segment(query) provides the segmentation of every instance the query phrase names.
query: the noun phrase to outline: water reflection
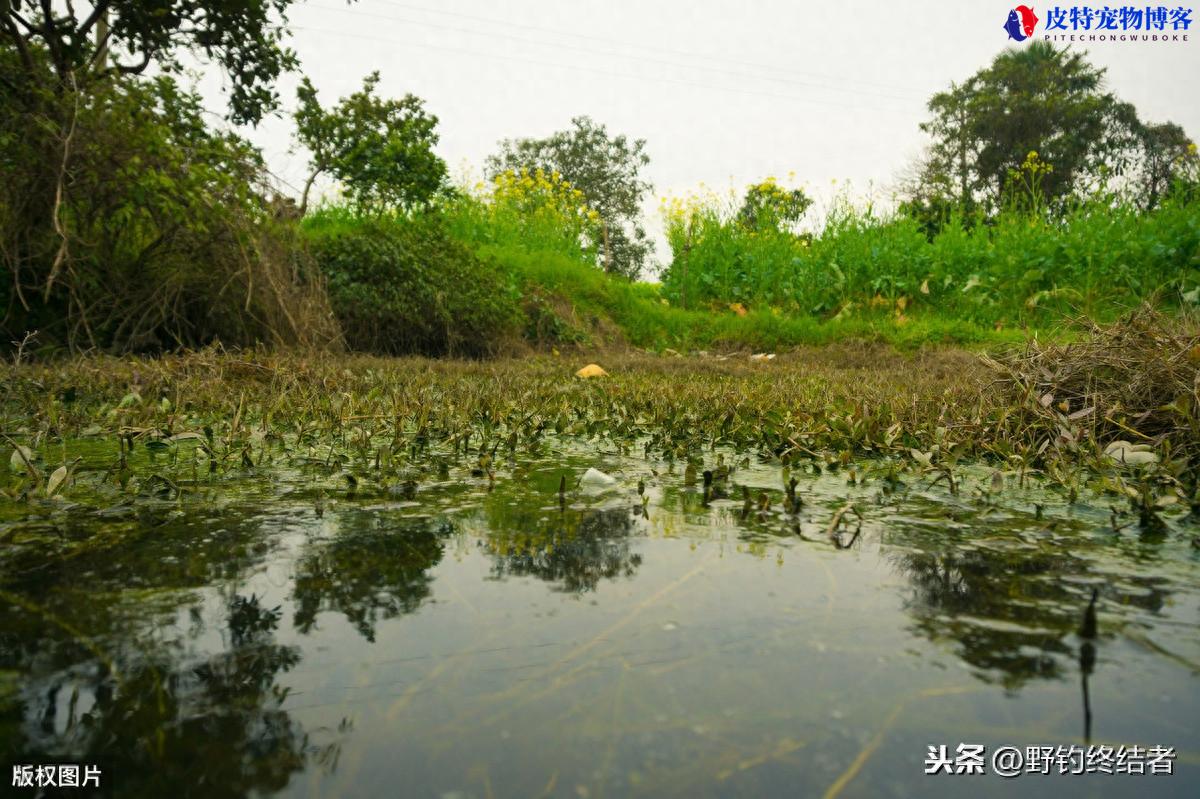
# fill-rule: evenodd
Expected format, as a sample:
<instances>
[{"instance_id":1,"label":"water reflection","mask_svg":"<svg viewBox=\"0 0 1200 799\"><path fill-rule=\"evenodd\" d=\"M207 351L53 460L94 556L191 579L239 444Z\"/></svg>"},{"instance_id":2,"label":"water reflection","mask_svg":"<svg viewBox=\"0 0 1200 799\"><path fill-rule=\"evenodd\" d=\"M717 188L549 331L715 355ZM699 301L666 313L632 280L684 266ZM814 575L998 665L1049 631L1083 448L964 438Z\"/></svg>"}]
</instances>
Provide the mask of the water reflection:
<instances>
[{"instance_id":1,"label":"water reflection","mask_svg":"<svg viewBox=\"0 0 1200 799\"><path fill-rule=\"evenodd\" d=\"M1034 514L978 508L962 496L928 500L903 492L874 503L841 475L824 475L802 485L806 505L789 509L778 484L778 468L744 468L723 499L673 474L648 477L647 509L629 484L606 493L568 493L559 501L560 470L539 465L488 492L449 484L424 486L413 495L359 494L330 504L319 520L301 490L218 510L153 500L145 511L115 509L103 524L81 522L78 536L112 534L121 544L39 568L2 586L19 602L0 601L0 757L6 762L98 762L118 780L105 789L118 796L380 795L404 789L426 795L820 795L854 760L876 729L882 742L843 795L914 792L919 785L902 768L911 768L915 751L896 744L931 734L965 735L955 724L1013 718L1007 736L1062 741L1092 734L1092 700L1097 701L1097 740L1158 739L1188 745L1183 733L1194 707L1193 672L1179 678L1177 664L1119 648L1121 620L1155 625L1174 649L1195 626L1177 610L1171 626L1156 621L1195 599L1193 560L1173 573L1148 560L1160 549L1174 559L1169 543L1151 545L1133 535L1095 534L1082 520L1056 528ZM1095 637L1086 634L1085 607L1094 586L1101 611ZM1130 722L1130 709L1169 692L1174 701ZM941 669L966 664L974 676L948 684ZM354 734L340 759L339 738L353 716ZM1150 675L1113 691L1113 676Z\"/></svg>"},{"instance_id":2,"label":"water reflection","mask_svg":"<svg viewBox=\"0 0 1200 799\"><path fill-rule=\"evenodd\" d=\"M1034 677L1053 678L1059 676L1063 667L1062 658L1071 655L1071 647L1061 638L1071 631L1072 619L1059 607L1071 594L1057 581L1035 579L1040 576L1079 573L1081 566L1068 557L1033 553L1014 554L987 549L963 552L947 551L918 552L899 556L895 561L911 582L912 592L906 604L916 630L935 640L955 640L959 657L980 671L985 679L996 677L1011 689Z\"/></svg>"},{"instance_id":3,"label":"water reflection","mask_svg":"<svg viewBox=\"0 0 1200 799\"><path fill-rule=\"evenodd\" d=\"M911 628L934 641L954 641L958 657L974 668L978 677L1014 690L1031 679L1059 679L1079 666L1086 675L1094 662L1094 650L1079 652L1074 642L1095 585L1103 585L1100 595L1109 602L1154 613L1161 610L1170 596L1160 580L1122 572L1120 564L1097 560L1099 545L1089 540L1085 531L1075 530L1053 537L1048 526L1034 527L1034 519L1009 519L1004 531L991 531L980 525L931 533L927 527L907 530L900 526L889 535L888 543L903 546L890 557L899 571L907 577L912 590L903 605L913 621ZM1020 531L1027 524L1034 532Z\"/></svg>"},{"instance_id":4,"label":"water reflection","mask_svg":"<svg viewBox=\"0 0 1200 799\"><path fill-rule=\"evenodd\" d=\"M631 549L631 537L637 529L637 519L642 516L642 508L565 509L546 512L519 506L509 506L508 512L489 511L489 520L493 525L482 545L493 559L493 576L499 579L530 576L554 584L557 589L569 593L594 592L602 581L633 577L643 558Z\"/></svg>"},{"instance_id":5,"label":"water reflection","mask_svg":"<svg viewBox=\"0 0 1200 799\"><path fill-rule=\"evenodd\" d=\"M23 522L23 526L41 530L39 534L11 534L2 554L3 574L8 586L44 596L58 587L86 583L95 590L112 590L200 587L219 580L234 580L261 562L272 549L270 530L254 508L197 506L153 500L135 504L120 503L100 510L79 505L43 520ZM47 558L47 553L61 550L59 557ZM119 553L114 557L113 549L119 542Z\"/></svg>"},{"instance_id":6,"label":"water reflection","mask_svg":"<svg viewBox=\"0 0 1200 799\"><path fill-rule=\"evenodd\" d=\"M111 654L96 647L95 657L85 657L65 668L38 674L36 657L21 661L7 645L1 649L5 667L35 672L22 692L1 711L8 732L0 756L6 763L70 762L99 764L107 777L102 780L102 795L159 797L172 794L235 797L278 791L318 753L305 732L281 707L288 695L278 679L301 660L298 649L275 642L279 610L264 608L257 596L233 595L225 607L227 648L210 656L189 657L182 642L166 645L151 632L117 644L120 648ZM4 629L21 639L55 643L59 649L80 649L81 640L64 640L65 630L49 630L35 612L8 604L3 614ZM191 634L203 634L203 625L197 612Z\"/></svg>"},{"instance_id":7,"label":"water reflection","mask_svg":"<svg viewBox=\"0 0 1200 799\"><path fill-rule=\"evenodd\" d=\"M310 545L298 559L293 580L294 626L305 634L314 631L319 613L330 611L341 613L367 641L374 641L377 624L382 620L413 612L430 596L432 578L429 571L443 558L444 540L455 531L451 522L398 518L384 512L353 508L340 516L336 536Z\"/></svg>"}]
</instances>

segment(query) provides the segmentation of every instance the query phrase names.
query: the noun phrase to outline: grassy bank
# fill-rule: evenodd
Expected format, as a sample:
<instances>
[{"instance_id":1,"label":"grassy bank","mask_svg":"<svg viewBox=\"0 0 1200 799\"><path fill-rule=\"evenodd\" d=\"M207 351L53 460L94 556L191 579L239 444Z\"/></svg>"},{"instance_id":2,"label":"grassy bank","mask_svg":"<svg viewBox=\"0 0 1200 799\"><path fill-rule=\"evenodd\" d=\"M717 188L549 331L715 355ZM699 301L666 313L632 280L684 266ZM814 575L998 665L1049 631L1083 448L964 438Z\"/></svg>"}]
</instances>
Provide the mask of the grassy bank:
<instances>
[{"instance_id":1,"label":"grassy bank","mask_svg":"<svg viewBox=\"0 0 1200 799\"><path fill-rule=\"evenodd\" d=\"M685 308L668 300L660 284L634 283L609 276L595 268L548 253L495 249L483 251L512 268L526 297L537 298L526 313L554 315L547 327L555 333L550 337L531 335L534 342L595 344L614 339L639 347L657 350L732 349L779 350L799 346L820 345L849 340L883 343L906 349L932 344L983 345L994 346L1022 342L1025 333L1015 328L997 328L938 314L901 318L889 313L867 313L834 319L786 312L769 306L741 312L725 308Z\"/></svg>"},{"instance_id":2,"label":"grassy bank","mask_svg":"<svg viewBox=\"0 0 1200 799\"><path fill-rule=\"evenodd\" d=\"M1080 343L1063 347L1037 345L993 359L946 347L903 353L885 345L847 344L797 350L764 363L743 356L667 357L634 354L612 355L603 362L612 377L588 381L572 377L581 361L549 355L518 360L464 361L205 351L151 359L92 358L12 368L1 405L8 444L53 453L55 442L82 437L113 437L174 453L181 441L200 441L204 465L212 472L252 465L270 457L271 441L327 453L338 464L367 472L428 463L431 456L490 459L506 452L535 451L556 436L585 437L678 460L700 458L717 446L833 468L861 457L890 456L951 477L958 460L986 458L1002 469L1043 472L1074 491L1088 476L1109 475L1112 491L1160 491L1192 501L1200 459L1195 382L1200 335L1194 323L1168 322L1148 312L1109 328L1096 328ZM44 468L16 466L10 494L44 491L52 455ZM1152 467L1135 474L1141 488L1129 488L1111 445L1120 440L1143 454L1129 459Z\"/></svg>"},{"instance_id":3,"label":"grassy bank","mask_svg":"<svg viewBox=\"0 0 1200 799\"><path fill-rule=\"evenodd\" d=\"M1189 308L1200 298L1200 203L1181 195L1146 213L1121 202L1082 204L1061 220L1015 209L988 220L947 219L932 233L910 216L874 213L845 201L836 205L815 235L769 224L750 225L734 209L710 200L670 204L663 213L671 252L661 283L634 282L605 272L605 248L594 215L562 180L540 175L500 176L492 183L456 190L420 212L367 214L346 205L324 206L303 220L302 231L327 279L332 303L352 348L377 352L475 355L583 347L628 345L649 350L776 350L848 340L884 343L907 349L930 343L991 347L1020 343L1031 331L1043 338L1062 336L1064 319L1078 315L1109 322L1148 299L1174 311Z\"/></svg>"}]
</instances>

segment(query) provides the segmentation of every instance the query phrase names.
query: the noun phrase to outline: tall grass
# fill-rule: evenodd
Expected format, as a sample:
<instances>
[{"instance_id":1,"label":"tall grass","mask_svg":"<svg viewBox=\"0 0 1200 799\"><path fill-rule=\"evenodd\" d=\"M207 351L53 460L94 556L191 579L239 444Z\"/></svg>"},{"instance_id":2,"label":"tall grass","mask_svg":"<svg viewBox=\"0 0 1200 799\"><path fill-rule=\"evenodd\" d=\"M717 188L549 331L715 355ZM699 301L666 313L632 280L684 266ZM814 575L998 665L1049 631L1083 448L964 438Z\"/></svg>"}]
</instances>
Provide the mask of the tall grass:
<instances>
[{"instance_id":1,"label":"tall grass","mask_svg":"<svg viewBox=\"0 0 1200 799\"><path fill-rule=\"evenodd\" d=\"M513 276L525 300L527 337L540 344L579 343L614 343L612 335L634 346L658 349L749 348L765 350L854 338L886 341L905 347L933 342L970 343L1017 340L1016 332L999 334L959 320L938 317L898 325L894 319L850 318L830 322L811 316L764 307L744 315L711 312L708 308L685 307L669 300L661 285L629 281L603 272L596 220L569 186L553 175L503 175L492 187L480 185L456 193L438 206L447 230L459 240L472 246L480 259ZM557 314L567 307L570 317L551 324L559 339L543 340L544 326L538 322L545 314ZM597 339L591 322L607 328L609 340ZM769 276L760 276L769 289Z\"/></svg>"},{"instance_id":2,"label":"tall grass","mask_svg":"<svg viewBox=\"0 0 1200 799\"><path fill-rule=\"evenodd\" d=\"M988 223L969 227L953 218L930 240L915 219L860 209L844 199L834 205L816 236L801 236L785 230L753 230L741 224L729 206L710 199L668 207L665 224L673 258L663 278L664 296L685 307L718 307L737 302L752 308L777 308L787 313L832 318L888 313L901 319L933 315L984 325L1044 324L1078 312L1104 320L1156 293L1176 302L1200 285L1200 202L1172 199L1148 214L1121 203L1079 205L1061 221L1011 209Z\"/></svg>"},{"instance_id":3,"label":"tall grass","mask_svg":"<svg viewBox=\"0 0 1200 799\"><path fill-rule=\"evenodd\" d=\"M407 339L422 341L421 351L465 350L468 343L522 337L535 346L627 344L651 349L749 348L767 350L853 338L888 342L904 347L935 343L980 344L1016 343L1024 326L1050 327L1065 315L1082 312L1103 319L1165 287L1180 301L1200 283L1200 220L1197 203L1169 202L1150 215L1119 205L1081 207L1059 222L1013 211L974 229L952 219L930 239L917 221L860 208L845 200L835 204L816 233L800 235L768 225L752 228L739 221L735 205L709 200L668 207L668 235L673 258L662 283L636 283L604 273L596 218L573 188L554 175L509 173L490 183L451 192L425 213L367 220L346 209L323 208L304 225L325 269L343 327L364 331L372 349L386 351ZM439 311L438 338L418 325L430 308ZM383 302L388 318L371 310Z\"/></svg>"}]
</instances>

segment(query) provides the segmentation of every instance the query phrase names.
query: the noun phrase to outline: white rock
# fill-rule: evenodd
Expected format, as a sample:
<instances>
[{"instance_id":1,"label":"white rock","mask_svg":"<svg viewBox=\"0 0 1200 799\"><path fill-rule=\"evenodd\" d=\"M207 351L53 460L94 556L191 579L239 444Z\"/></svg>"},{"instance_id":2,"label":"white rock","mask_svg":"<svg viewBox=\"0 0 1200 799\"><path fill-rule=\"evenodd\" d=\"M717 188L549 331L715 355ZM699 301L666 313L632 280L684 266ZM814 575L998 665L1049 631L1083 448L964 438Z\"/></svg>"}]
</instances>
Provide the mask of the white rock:
<instances>
[{"instance_id":1,"label":"white rock","mask_svg":"<svg viewBox=\"0 0 1200 799\"><path fill-rule=\"evenodd\" d=\"M1158 457L1149 445L1141 444L1136 445L1124 440L1120 440L1110 443L1105 450L1105 454L1112 460L1129 465L1140 465L1158 462Z\"/></svg>"},{"instance_id":2,"label":"white rock","mask_svg":"<svg viewBox=\"0 0 1200 799\"><path fill-rule=\"evenodd\" d=\"M614 486L618 481L614 477L594 468L588 468L581 479L581 486L587 489L596 490Z\"/></svg>"}]
</instances>

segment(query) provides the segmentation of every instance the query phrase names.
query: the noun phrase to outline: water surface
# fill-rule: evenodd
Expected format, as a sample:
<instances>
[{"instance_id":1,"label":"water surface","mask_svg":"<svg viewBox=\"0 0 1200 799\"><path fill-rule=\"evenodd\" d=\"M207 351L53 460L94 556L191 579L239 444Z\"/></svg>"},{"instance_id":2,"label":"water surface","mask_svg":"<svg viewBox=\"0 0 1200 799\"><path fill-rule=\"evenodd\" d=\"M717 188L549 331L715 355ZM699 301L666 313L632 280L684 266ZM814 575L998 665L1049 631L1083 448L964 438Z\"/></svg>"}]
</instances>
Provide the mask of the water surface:
<instances>
[{"instance_id":1,"label":"water surface","mask_svg":"<svg viewBox=\"0 0 1200 799\"><path fill-rule=\"evenodd\" d=\"M963 469L957 495L928 476L875 463L834 471L721 454L734 471L708 496L682 465L631 457L606 444L558 442L538 456L497 463L494 481L453 460L391 480L348 482L341 466L284 456L211 480L163 454L142 453L134 471L170 475L122 492L103 472L113 453L83 441L53 457L85 457L77 488L63 500L5 504L0 512L8 575L0 599L0 746L4 763L95 762L104 768L104 794L120 796L868 796L1014 795L1195 796L1200 777L1200 553L1191 543L1198 529L1177 516L1161 531L1141 531L1132 517L1113 518L1107 497L1076 502L1010 475L997 493L988 467ZM928 745L1175 746L1174 776L924 776ZM1086 642L1078 633L1092 588L1099 589L1097 640ZM610 487L575 485L589 466L618 478ZM785 510L783 484L797 478L801 509ZM719 466L714 453L696 471Z\"/></svg>"}]
</instances>

